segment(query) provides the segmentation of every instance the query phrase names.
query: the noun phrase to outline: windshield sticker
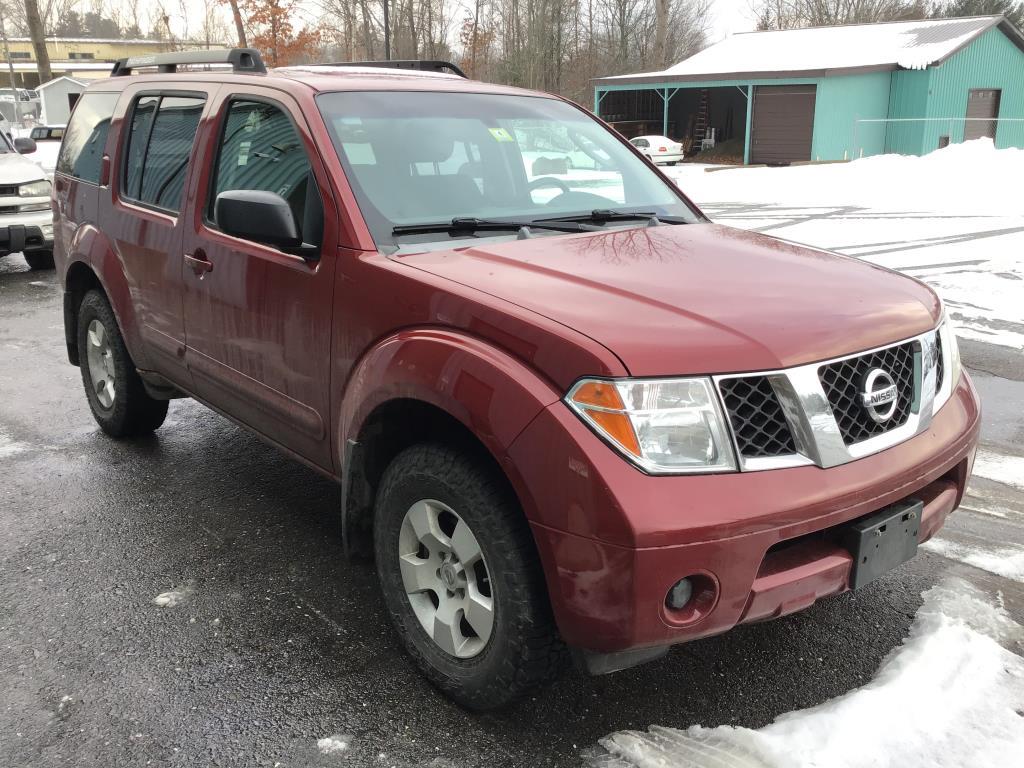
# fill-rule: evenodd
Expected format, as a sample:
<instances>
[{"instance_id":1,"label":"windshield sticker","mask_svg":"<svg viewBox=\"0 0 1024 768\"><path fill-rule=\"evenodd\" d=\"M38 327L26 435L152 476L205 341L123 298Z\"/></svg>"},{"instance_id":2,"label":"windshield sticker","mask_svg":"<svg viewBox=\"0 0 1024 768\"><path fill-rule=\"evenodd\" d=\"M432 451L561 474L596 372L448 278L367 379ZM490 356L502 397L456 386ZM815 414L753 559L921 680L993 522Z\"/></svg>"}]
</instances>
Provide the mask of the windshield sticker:
<instances>
[{"instance_id":1,"label":"windshield sticker","mask_svg":"<svg viewBox=\"0 0 1024 768\"><path fill-rule=\"evenodd\" d=\"M239 144L239 152L237 160L237 167L247 166L252 143L251 141L244 141Z\"/></svg>"},{"instance_id":2,"label":"windshield sticker","mask_svg":"<svg viewBox=\"0 0 1024 768\"><path fill-rule=\"evenodd\" d=\"M498 128L490 128L489 131L496 141L501 142L513 142L515 141L511 134L505 129L500 127Z\"/></svg>"}]
</instances>

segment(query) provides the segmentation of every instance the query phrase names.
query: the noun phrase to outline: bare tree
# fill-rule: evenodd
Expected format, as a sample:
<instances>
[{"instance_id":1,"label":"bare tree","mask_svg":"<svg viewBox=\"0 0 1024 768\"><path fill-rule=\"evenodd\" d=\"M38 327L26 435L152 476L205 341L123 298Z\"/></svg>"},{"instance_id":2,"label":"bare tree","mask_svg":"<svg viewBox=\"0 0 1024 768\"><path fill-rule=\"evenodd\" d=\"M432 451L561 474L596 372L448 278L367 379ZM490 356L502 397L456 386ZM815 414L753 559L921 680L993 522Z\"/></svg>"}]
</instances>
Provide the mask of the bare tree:
<instances>
[{"instance_id":1,"label":"bare tree","mask_svg":"<svg viewBox=\"0 0 1024 768\"><path fill-rule=\"evenodd\" d=\"M556 92L581 101L589 100L593 77L664 68L699 50L705 44L710 21L709 0L470 0L390 0L392 49L397 57L454 58L471 77ZM383 47L382 0L319 0L323 14L321 23L328 32L328 52L342 59L374 59Z\"/></svg>"},{"instance_id":2,"label":"bare tree","mask_svg":"<svg viewBox=\"0 0 1024 768\"><path fill-rule=\"evenodd\" d=\"M761 0L754 8L757 18L758 30L782 29L902 20L920 19L928 16L928 8L924 0Z\"/></svg>"},{"instance_id":3,"label":"bare tree","mask_svg":"<svg viewBox=\"0 0 1024 768\"><path fill-rule=\"evenodd\" d=\"M246 32L242 17L237 0L225 0L230 7L234 24L239 48L244 48L248 47Z\"/></svg>"},{"instance_id":4,"label":"bare tree","mask_svg":"<svg viewBox=\"0 0 1024 768\"><path fill-rule=\"evenodd\" d=\"M45 32L36 0L24 0L26 21L33 48L38 70L40 83L46 83L52 79L51 67L48 52L46 47Z\"/></svg>"}]
</instances>

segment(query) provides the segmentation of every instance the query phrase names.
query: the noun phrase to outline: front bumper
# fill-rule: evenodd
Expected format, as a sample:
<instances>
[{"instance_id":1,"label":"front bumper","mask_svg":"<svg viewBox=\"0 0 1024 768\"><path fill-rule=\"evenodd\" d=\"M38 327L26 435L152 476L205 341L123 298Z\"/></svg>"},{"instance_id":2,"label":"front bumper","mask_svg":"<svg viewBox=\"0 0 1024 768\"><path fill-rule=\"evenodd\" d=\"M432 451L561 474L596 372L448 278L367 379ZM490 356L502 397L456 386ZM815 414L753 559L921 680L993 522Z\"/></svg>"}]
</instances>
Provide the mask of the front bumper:
<instances>
[{"instance_id":1,"label":"front bumper","mask_svg":"<svg viewBox=\"0 0 1024 768\"><path fill-rule=\"evenodd\" d=\"M0 215L0 255L37 250L49 250L53 248L53 216L50 210L4 215Z\"/></svg>"},{"instance_id":2,"label":"front bumper","mask_svg":"<svg viewBox=\"0 0 1024 768\"><path fill-rule=\"evenodd\" d=\"M533 529L560 633L569 645L601 654L656 648L724 632L735 625L781 616L807 607L819 598L848 590L852 557L828 536L829 530L911 496L925 501L918 541L930 539L961 500L972 465L980 424L979 403L966 373L947 403L939 410L926 432L879 453L828 470L810 466L759 472L653 478L632 467L591 432L560 402L540 414L512 446L510 471ZM665 607L665 596L674 583L691 575L710 590L703 603L693 602L694 610L674 612Z\"/></svg>"}]
</instances>

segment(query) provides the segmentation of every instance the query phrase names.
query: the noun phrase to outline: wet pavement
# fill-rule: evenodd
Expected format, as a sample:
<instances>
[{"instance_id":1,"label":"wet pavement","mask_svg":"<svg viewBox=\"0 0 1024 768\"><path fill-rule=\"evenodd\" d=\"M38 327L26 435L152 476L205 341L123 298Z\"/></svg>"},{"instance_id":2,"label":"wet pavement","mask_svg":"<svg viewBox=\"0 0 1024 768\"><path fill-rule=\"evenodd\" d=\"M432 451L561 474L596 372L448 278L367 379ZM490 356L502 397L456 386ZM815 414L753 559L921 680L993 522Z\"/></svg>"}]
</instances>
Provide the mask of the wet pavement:
<instances>
[{"instance_id":1,"label":"wet pavement","mask_svg":"<svg viewBox=\"0 0 1024 768\"><path fill-rule=\"evenodd\" d=\"M1022 584L924 550L909 564L861 591L822 601L807 612L678 648L656 663L601 679L569 672L557 684L505 712L483 716L466 713L437 693L416 673L387 625L372 565L346 562L342 555L338 517L339 491L333 484L277 453L241 429L191 401L173 401L167 423L150 439L118 443L101 435L89 414L77 369L68 365L63 344L60 289L53 272L30 273L18 256L0 262L0 766L435 766L572 766L584 761L599 738L613 731L659 725L685 728L691 724L763 726L784 712L813 705L868 682L881 660L904 638L925 590L950 570L1000 594L1019 622L1024 613ZM1019 351L968 341L963 354L985 399L985 450L1010 456L1024 444L1024 374ZM943 534L985 548L1023 541L1024 489L996 479L980 477Z\"/></svg>"}]
</instances>

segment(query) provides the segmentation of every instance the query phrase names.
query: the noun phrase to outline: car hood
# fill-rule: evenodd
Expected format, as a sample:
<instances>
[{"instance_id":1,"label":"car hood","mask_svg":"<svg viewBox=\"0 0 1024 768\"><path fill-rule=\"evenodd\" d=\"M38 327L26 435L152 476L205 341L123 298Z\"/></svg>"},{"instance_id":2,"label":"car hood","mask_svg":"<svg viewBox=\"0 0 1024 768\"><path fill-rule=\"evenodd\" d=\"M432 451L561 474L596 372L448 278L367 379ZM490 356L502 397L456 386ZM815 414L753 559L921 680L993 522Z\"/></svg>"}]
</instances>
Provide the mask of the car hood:
<instances>
[{"instance_id":1,"label":"car hood","mask_svg":"<svg viewBox=\"0 0 1024 768\"><path fill-rule=\"evenodd\" d=\"M937 295L922 283L879 266L762 235L713 224L694 224L636 228L490 243L466 249L427 252L397 257L400 262L499 297L589 336L616 355L632 375L640 376L769 370L821 360L887 344L927 331L938 323L942 309Z\"/></svg>"},{"instance_id":2,"label":"car hood","mask_svg":"<svg viewBox=\"0 0 1024 768\"><path fill-rule=\"evenodd\" d=\"M14 185L44 179L46 174L37 164L25 156L17 153L9 152L0 154L0 185Z\"/></svg>"}]
</instances>

